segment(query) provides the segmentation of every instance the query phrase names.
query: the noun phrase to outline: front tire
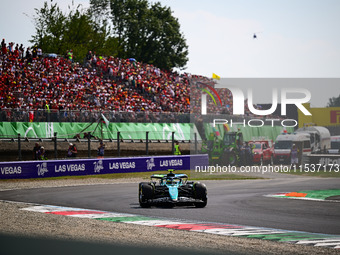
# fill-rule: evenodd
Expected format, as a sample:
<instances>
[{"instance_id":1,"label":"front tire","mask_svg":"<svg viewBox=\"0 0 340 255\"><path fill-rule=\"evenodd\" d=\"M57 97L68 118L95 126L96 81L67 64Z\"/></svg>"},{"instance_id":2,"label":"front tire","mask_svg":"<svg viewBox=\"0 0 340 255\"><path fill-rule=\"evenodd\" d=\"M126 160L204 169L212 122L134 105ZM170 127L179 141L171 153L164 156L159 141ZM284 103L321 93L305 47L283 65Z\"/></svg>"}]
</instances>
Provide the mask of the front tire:
<instances>
[{"instance_id":1,"label":"front tire","mask_svg":"<svg viewBox=\"0 0 340 255\"><path fill-rule=\"evenodd\" d=\"M196 202L194 203L195 207L200 208L204 208L207 204L207 189L205 184L197 182L197 183L194 184L195 195L195 199L198 199L202 201L200 202Z\"/></svg>"},{"instance_id":2,"label":"front tire","mask_svg":"<svg viewBox=\"0 0 340 255\"><path fill-rule=\"evenodd\" d=\"M153 198L153 188L151 184L151 183L144 182L139 184L139 203L142 208L149 208L151 205L149 201L149 200Z\"/></svg>"}]
</instances>

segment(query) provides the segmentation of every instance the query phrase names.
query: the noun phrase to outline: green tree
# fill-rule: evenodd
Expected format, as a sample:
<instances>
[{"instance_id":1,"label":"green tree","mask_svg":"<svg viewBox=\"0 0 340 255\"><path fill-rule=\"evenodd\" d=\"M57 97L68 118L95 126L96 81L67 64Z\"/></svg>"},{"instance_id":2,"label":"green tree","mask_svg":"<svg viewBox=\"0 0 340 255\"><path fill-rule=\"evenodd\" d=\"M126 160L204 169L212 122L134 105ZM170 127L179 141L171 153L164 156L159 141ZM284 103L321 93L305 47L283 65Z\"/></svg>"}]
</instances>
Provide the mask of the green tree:
<instances>
[{"instance_id":1,"label":"green tree","mask_svg":"<svg viewBox=\"0 0 340 255\"><path fill-rule=\"evenodd\" d=\"M327 106L328 107L340 107L340 94L338 97L334 97L330 98L328 103Z\"/></svg>"},{"instance_id":2,"label":"green tree","mask_svg":"<svg viewBox=\"0 0 340 255\"><path fill-rule=\"evenodd\" d=\"M79 61L83 60L88 50L92 50L99 54L116 56L118 52L117 48L118 44L117 40L109 35L108 29L109 28L104 20L102 23L96 23L91 14L87 9L82 9L80 4L75 8L69 7L69 13L63 13L56 3L50 2L50 6L46 1L41 9L35 9L36 14L34 19L36 34L32 36L31 42L41 48L44 52L53 53L64 55L68 50L72 49L77 60Z\"/></svg>"},{"instance_id":3,"label":"green tree","mask_svg":"<svg viewBox=\"0 0 340 255\"><path fill-rule=\"evenodd\" d=\"M52 0L50 6L44 1L44 6L40 9L35 8L36 15L33 17L35 25L36 34L32 36L32 40L29 41L35 44L46 52L60 53L63 48L63 36L66 28L65 27L66 16L62 12L60 8L56 4L52 4Z\"/></svg>"},{"instance_id":4,"label":"green tree","mask_svg":"<svg viewBox=\"0 0 340 255\"><path fill-rule=\"evenodd\" d=\"M113 35L117 38L119 47L118 56L124 58L128 58L132 57L140 61L153 64L164 69L170 69L175 67L182 68L185 66L188 60L188 47L185 39L183 35L180 31L180 25L177 18L172 15L172 10L168 7L164 7L158 2L151 4L146 0L90 0L90 10L97 19L105 15L107 20L111 21Z\"/></svg>"},{"instance_id":5,"label":"green tree","mask_svg":"<svg viewBox=\"0 0 340 255\"><path fill-rule=\"evenodd\" d=\"M141 51L142 57L147 62L153 63L159 67L163 68L170 67L178 67L180 68L185 66L188 60L187 56L188 54L188 47L184 38L180 31L180 25L177 19L172 16L171 8L167 7L162 7L160 3L156 3L151 6L151 12L152 14L147 22L147 27L148 35Z\"/></svg>"}]
</instances>

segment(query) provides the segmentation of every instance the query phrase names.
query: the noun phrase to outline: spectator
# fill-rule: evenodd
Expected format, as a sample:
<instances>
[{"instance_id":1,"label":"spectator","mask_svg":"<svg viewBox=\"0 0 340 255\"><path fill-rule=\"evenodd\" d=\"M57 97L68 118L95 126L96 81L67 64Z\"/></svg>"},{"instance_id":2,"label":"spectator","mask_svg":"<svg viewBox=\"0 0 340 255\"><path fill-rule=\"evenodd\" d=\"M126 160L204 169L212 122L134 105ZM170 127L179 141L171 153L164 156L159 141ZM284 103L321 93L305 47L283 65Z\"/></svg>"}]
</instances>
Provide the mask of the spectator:
<instances>
[{"instance_id":1,"label":"spectator","mask_svg":"<svg viewBox=\"0 0 340 255\"><path fill-rule=\"evenodd\" d=\"M46 152L44 147L42 146L41 146L39 151L38 152L38 160L47 160L47 152Z\"/></svg>"},{"instance_id":2,"label":"spectator","mask_svg":"<svg viewBox=\"0 0 340 255\"><path fill-rule=\"evenodd\" d=\"M246 144L244 143L243 144L239 144L237 145L239 156L240 154L240 166L242 166L246 165Z\"/></svg>"},{"instance_id":3,"label":"spectator","mask_svg":"<svg viewBox=\"0 0 340 255\"><path fill-rule=\"evenodd\" d=\"M92 132L84 132L84 139L94 138L94 136L90 133Z\"/></svg>"},{"instance_id":4,"label":"spectator","mask_svg":"<svg viewBox=\"0 0 340 255\"><path fill-rule=\"evenodd\" d=\"M69 146L67 153L67 157L73 157L73 158L77 156L77 150L76 146L72 143L70 143Z\"/></svg>"},{"instance_id":5,"label":"spectator","mask_svg":"<svg viewBox=\"0 0 340 255\"><path fill-rule=\"evenodd\" d=\"M291 165L292 167L296 167L296 166L298 163L298 158L299 150L296 145L297 144L293 144L293 146L292 146L290 155L291 157Z\"/></svg>"},{"instance_id":6,"label":"spectator","mask_svg":"<svg viewBox=\"0 0 340 255\"><path fill-rule=\"evenodd\" d=\"M37 48L37 57L40 59L42 56L42 49L41 48Z\"/></svg>"},{"instance_id":7,"label":"spectator","mask_svg":"<svg viewBox=\"0 0 340 255\"><path fill-rule=\"evenodd\" d=\"M245 161L246 165L252 165L253 163L253 154L252 149L249 144L249 142L246 142L245 145L244 149L245 151Z\"/></svg>"},{"instance_id":8,"label":"spectator","mask_svg":"<svg viewBox=\"0 0 340 255\"><path fill-rule=\"evenodd\" d=\"M73 137L73 138L77 140L79 142L81 138L79 133L77 134Z\"/></svg>"},{"instance_id":9,"label":"spectator","mask_svg":"<svg viewBox=\"0 0 340 255\"><path fill-rule=\"evenodd\" d=\"M32 52L29 46L26 50L26 59L27 59L31 60L32 56Z\"/></svg>"},{"instance_id":10,"label":"spectator","mask_svg":"<svg viewBox=\"0 0 340 255\"><path fill-rule=\"evenodd\" d=\"M100 147L99 145L97 153L98 157L104 157L105 147L104 143L101 141L100 142Z\"/></svg>"},{"instance_id":11,"label":"spectator","mask_svg":"<svg viewBox=\"0 0 340 255\"><path fill-rule=\"evenodd\" d=\"M24 57L24 49L25 49L22 43L19 48L19 55L20 59L23 59Z\"/></svg>"},{"instance_id":12,"label":"spectator","mask_svg":"<svg viewBox=\"0 0 340 255\"><path fill-rule=\"evenodd\" d=\"M92 59L92 51L88 51L88 53L86 55L86 62L90 63Z\"/></svg>"},{"instance_id":13,"label":"spectator","mask_svg":"<svg viewBox=\"0 0 340 255\"><path fill-rule=\"evenodd\" d=\"M1 49L2 55L7 55L7 48L6 44L5 39L2 39L1 45Z\"/></svg>"},{"instance_id":14,"label":"spectator","mask_svg":"<svg viewBox=\"0 0 340 255\"><path fill-rule=\"evenodd\" d=\"M35 143L35 145L33 149L33 159L38 160L39 158L40 151L41 145L40 147L39 143Z\"/></svg>"},{"instance_id":15,"label":"spectator","mask_svg":"<svg viewBox=\"0 0 340 255\"><path fill-rule=\"evenodd\" d=\"M176 140L174 147L175 151L174 149L174 155L181 155L181 150L179 144L178 140L177 142Z\"/></svg>"},{"instance_id":16,"label":"spectator","mask_svg":"<svg viewBox=\"0 0 340 255\"><path fill-rule=\"evenodd\" d=\"M72 64L73 62L73 50L72 49L67 52L67 57Z\"/></svg>"}]
</instances>

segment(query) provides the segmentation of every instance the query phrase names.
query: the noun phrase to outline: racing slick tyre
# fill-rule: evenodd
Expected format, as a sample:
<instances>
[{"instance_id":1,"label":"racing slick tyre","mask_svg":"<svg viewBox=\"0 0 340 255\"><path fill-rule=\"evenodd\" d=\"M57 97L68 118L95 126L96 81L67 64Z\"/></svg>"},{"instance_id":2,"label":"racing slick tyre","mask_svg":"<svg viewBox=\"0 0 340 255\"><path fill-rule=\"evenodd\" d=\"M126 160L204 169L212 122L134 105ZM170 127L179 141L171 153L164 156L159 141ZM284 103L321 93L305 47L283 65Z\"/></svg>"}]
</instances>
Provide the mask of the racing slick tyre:
<instances>
[{"instance_id":1,"label":"racing slick tyre","mask_svg":"<svg viewBox=\"0 0 340 255\"><path fill-rule=\"evenodd\" d=\"M205 184L198 182L194 184L195 198L196 199L201 200L201 202L195 202L194 205L198 208L204 208L207 204L207 189L205 185Z\"/></svg>"},{"instance_id":2,"label":"racing slick tyre","mask_svg":"<svg viewBox=\"0 0 340 255\"><path fill-rule=\"evenodd\" d=\"M153 186L151 185L152 184L147 182L143 182L139 184L139 203L142 208L149 208L151 205L149 201L149 200L153 198Z\"/></svg>"}]
</instances>

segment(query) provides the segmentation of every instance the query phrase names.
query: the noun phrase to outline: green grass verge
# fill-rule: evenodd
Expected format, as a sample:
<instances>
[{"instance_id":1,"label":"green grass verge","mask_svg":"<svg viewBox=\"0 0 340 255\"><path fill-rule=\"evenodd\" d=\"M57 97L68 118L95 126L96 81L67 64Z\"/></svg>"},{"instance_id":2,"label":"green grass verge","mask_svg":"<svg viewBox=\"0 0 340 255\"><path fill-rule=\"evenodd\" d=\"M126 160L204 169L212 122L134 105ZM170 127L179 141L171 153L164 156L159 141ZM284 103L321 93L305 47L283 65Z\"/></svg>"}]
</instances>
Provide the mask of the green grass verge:
<instances>
[{"instance_id":1,"label":"green grass verge","mask_svg":"<svg viewBox=\"0 0 340 255\"><path fill-rule=\"evenodd\" d=\"M148 172L124 173L103 174L99 175L70 176L56 177L43 178L21 179L16 179L0 180L0 182L4 182L29 181L52 180L78 179L89 179L93 178L106 179L115 179L132 178L132 179L136 178L148 180L152 174L166 174L166 171L152 171ZM176 171L179 173L187 174L190 180L233 180L254 179L261 179L263 178L231 174L197 174L192 171L188 170Z\"/></svg>"},{"instance_id":2,"label":"green grass verge","mask_svg":"<svg viewBox=\"0 0 340 255\"><path fill-rule=\"evenodd\" d=\"M332 189L328 190L316 190L298 191L301 193L306 193L307 195L306 197L310 198L321 199L325 200L326 198L336 196L340 196L340 189Z\"/></svg>"}]
</instances>

